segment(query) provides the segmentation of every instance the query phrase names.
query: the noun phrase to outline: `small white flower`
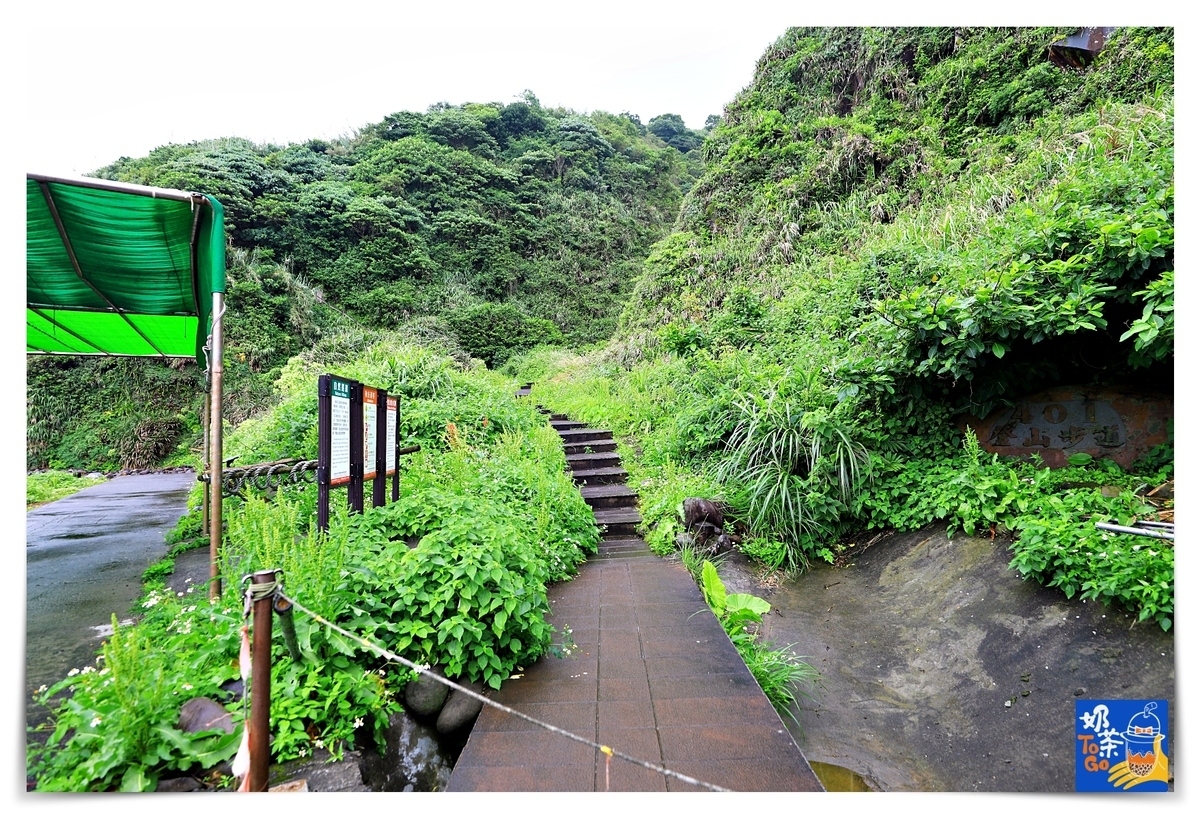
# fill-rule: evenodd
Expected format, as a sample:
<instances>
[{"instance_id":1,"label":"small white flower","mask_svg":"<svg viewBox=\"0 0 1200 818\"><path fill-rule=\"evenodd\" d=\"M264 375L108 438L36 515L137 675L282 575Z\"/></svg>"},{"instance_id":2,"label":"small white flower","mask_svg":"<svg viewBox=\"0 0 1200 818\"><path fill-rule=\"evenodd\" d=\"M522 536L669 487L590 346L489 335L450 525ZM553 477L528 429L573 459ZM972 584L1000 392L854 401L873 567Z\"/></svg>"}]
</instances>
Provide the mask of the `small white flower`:
<instances>
[{"instance_id":1,"label":"small white flower","mask_svg":"<svg viewBox=\"0 0 1200 818\"><path fill-rule=\"evenodd\" d=\"M94 728L101 724L101 717L96 717L90 722L90 726Z\"/></svg>"},{"instance_id":2,"label":"small white flower","mask_svg":"<svg viewBox=\"0 0 1200 818\"><path fill-rule=\"evenodd\" d=\"M80 671L78 668L72 668L67 675L71 677L79 675Z\"/></svg>"},{"instance_id":3,"label":"small white flower","mask_svg":"<svg viewBox=\"0 0 1200 818\"><path fill-rule=\"evenodd\" d=\"M183 690L189 691L193 689L192 685L188 683L183 683L182 686Z\"/></svg>"},{"instance_id":4,"label":"small white flower","mask_svg":"<svg viewBox=\"0 0 1200 818\"><path fill-rule=\"evenodd\" d=\"M362 727L364 723L362 718L356 718L354 721L353 726L355 729Z\"/></svg>"},{"instance_id":5,"label":"small white flower","mask_svg":"<svg viewBox=\"0 0 1200 818\"><path fill-rule=\"evenodd\" d=\"M37 689L36 693L40 694L45 692L47 690L47 686L43 684Z\"/></svg>"},{"instance_id":6,"label":"small white flower","mask_svg":"<svg viewBox=\"0 0 1200 818\"><path fill-rule=\"evenodd\" d=\"M314 746L318 748L324 748L324 744L322 740L321 739L318 739L314 740Z\"/></svg>"}]
</instances>

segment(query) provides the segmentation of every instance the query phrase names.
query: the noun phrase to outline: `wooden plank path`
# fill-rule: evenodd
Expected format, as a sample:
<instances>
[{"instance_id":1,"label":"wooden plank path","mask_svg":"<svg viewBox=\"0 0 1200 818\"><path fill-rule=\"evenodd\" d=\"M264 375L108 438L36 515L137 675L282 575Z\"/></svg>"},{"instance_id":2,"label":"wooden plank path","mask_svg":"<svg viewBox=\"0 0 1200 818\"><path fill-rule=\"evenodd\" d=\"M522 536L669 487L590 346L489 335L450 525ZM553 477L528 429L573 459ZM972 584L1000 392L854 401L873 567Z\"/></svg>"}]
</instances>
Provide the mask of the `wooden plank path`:
<instances>
[{"instance_id":1,"label":"wooden plank path","mask_svg":"<svg viewBox=\"0 0 1200 818\"><path fill-rule=\"evenodd\" d=\"M550 587L551 623L562 633L568 626L576 649L563 656L546 655L491 696L498 703L629 756L721 788L737 791L823 791L822 785L706 603L692 578L681 565L658 558L637 535L637 495L623 486L625 474L613 449L573 450L588 443L606 445L612 435L554 415L551 420L563 436L572 473L606 533L597 554L584 564L575 580ZM494 708L484 707L450 777L449 791L704 791L708 790L615 756L610 759L597 749Z\"/></svg>"}]
</instances>

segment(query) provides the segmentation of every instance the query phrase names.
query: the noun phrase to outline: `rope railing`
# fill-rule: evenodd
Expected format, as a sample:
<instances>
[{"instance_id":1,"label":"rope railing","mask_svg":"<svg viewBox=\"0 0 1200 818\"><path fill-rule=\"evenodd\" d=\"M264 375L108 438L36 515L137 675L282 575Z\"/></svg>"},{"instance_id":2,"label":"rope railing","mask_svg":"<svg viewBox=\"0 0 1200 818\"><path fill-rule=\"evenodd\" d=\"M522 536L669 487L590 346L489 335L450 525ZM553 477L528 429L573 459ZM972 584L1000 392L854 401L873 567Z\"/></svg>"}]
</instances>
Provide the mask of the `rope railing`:
<instances>
[{"instance_id":1,"label":"rope railing","mask_svg":"<svg viewBox=\"0 0 1200 818\"><path fill-rule=\"evenodd\" d=\"M608 762L613 756L661 774L672 777L685 783L718 792L732 792L724 788L629 755L610 747L580 736L494 701L464 686L460 685L433 672L426 667L415 663L340 627L303 606L294 600L280 594L280 598L291 604L297 610L329 628L388 659L397 662L422 675L427 676L484 704L521 719L554 733L599 750L606 758L606 788L608 781Z\"/></svg>"},{"instance_id":2,"label":"rope railing","mask_svg":"<svg viewBox=\"0 0 1200 818\"><path fill-rule=\"evenodd\" d=\"M252 575L256 580L265 579L268 574L274 575L275 582L255 581L246 590L246 612L248 617L253 603L265 601L269 597L274 603L266 610L266 630L270 632L270 610L287 610L289 615L293 608L308 616L316 622L332 630L383 658L396 662L422 675L433 679L478 701L483 705L497 709L509 715L522 719L543 729L598 750L605 756L605 782L607 791L609 783L609 763L614 756L628 762L687 784L718 792L732 792L727 789L630 755L609 746L578 735L504 705L431 671L428 666L418 664L337 625L284 594L278 570ZM263 701L269 702L269 691ZM256 614L255 627L260 627Z\"/></svg>"}]
</instances>

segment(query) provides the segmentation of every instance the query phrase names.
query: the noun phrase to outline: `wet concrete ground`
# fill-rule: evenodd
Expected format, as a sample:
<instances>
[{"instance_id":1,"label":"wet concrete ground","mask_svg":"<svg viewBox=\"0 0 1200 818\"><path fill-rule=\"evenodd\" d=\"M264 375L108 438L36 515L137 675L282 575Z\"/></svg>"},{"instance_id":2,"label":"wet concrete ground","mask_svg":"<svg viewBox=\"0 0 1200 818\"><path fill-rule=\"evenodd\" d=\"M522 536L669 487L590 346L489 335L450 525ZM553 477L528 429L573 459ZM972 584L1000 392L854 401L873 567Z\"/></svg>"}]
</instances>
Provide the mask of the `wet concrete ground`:
<instances>
[{"instance_id":1,"label":"wet concrete ground","mask_svg":"<svg viewBox=\"0 0 1200 818\"><path fill-rule=\"evenodd\" d=\"M93 663L113 614L120 620L127 619L141 588L141 575L148 566L163 558L168 550L164 537L187 510L187 496L196 479L192 472L121 476L26 513L25 695L27 724L34 727L45 713L32 706L33 690L65 678L70 669Z\"/></svg>"},{"instance_id":2,"label":"wet concrete ground","mask_svg":"<svg viewBox=\"0 0 1200 818\"><path fill-rule=\"evenodd\" d=\"M1011 557L1005 542L958 535L950 542L941 526L882 539L843 568L819 567L798 580L760 585L743 558L736 554L719 570L730 592L750 592L766 598L774 606L765 619L766 635L779 646L790 644L822 673L824 686L817 702L801 705L801 729L787 723L809 761L835 764L861 774L874 789L892 791L1074 792L1075 698L1161 698L1169 702L1169 735L1176 737L1175 637L1151 623L1135 623L1134 616L1096 604L1067 600L1060 592L1023 581L1006 566Z\"/></svg>"}]
</instances>

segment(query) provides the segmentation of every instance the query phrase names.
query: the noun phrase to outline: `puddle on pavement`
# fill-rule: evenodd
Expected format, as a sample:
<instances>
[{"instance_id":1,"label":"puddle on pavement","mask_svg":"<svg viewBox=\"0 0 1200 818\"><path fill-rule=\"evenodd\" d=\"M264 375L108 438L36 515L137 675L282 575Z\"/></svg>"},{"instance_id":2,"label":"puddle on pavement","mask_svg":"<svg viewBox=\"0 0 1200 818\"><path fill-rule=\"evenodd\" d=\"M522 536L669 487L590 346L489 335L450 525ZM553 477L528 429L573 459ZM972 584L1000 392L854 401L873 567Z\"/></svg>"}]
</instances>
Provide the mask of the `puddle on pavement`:
<instances>
[{"instance_id":1,"label":"puddle on pavement","mask_svg":"<svg viewBox=\"0 0 1200 818\"><path fill-rule=\"evenodd\" d=\"M810 766L827 791L832 792L870 792L874 790L861 775L847 768L822 762L810 761Z\"/></svg>"}]
</instances>

